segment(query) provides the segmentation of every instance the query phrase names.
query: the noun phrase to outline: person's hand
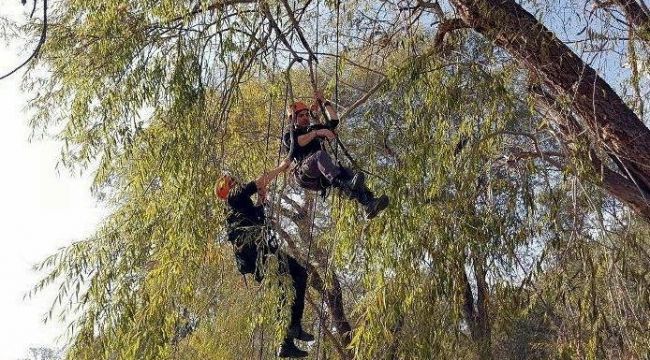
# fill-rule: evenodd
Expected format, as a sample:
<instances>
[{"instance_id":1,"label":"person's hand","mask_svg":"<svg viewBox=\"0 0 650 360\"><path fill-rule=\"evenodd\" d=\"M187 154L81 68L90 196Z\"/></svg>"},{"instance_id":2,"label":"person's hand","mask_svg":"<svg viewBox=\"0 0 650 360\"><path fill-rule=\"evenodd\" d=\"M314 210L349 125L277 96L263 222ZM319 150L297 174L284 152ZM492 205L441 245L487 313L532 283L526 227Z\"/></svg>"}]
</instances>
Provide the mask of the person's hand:
<instances>
[{"instance_id":1,"label":"person's hand","mask_svg":"<svg viewBox=\"0 0 650 360\"><path fill-rule=\"evenodd\" d=\"M323 103L326 101L323 95L322 91L318 90L317 89L314 93L314 98L317 104L318 103Z\"/></svg>"},{"instance_id":2,"label":"person's hand","mask_svg":"<svg viewBox=\"0 0 650 360\"><path fill-rule=\"evenodd\" d=\"M289 168L289 167L291 164L291 160L289 159L284 159L282 163L280 164L279 168L280 172L282 172Z\"/></svg>"},{"instance_id":3,"label":"person's hand","mask_svg":"<svg viewBox=\"0 0 650 360\"><path fill-rule=\"evenodd\" d=\"M331 140L335 138L336 136L336 134L330 130L328 129L321 129L317 131L317 133L318 135L326 138L329 140Z\"/></svg>"}]
</instances>

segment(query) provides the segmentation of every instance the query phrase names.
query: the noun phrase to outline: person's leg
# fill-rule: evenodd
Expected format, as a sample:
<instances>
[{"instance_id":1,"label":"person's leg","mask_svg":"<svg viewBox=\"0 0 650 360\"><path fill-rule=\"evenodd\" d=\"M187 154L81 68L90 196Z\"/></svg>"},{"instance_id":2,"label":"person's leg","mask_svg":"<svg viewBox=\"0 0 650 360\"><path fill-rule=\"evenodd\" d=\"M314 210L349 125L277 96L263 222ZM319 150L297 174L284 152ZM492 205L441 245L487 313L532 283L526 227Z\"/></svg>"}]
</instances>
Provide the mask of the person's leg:
<instances>
[{"instance_id":1,"label":"person's leg","mask_svg":"<svg viewBox=\"0 0 650 360\"><path fill-rule=\"evenodd\" d=\"M300 349L295 345L293 338L286 337L280 347L278 353L278 357L283 358L302 358L308 356L308 352Z\"/></svg>"},{"instance_id":2,"label":"person's leg","mask_svg":"<svg viewBox=\"0 0 650 360\"><path fill-rule=\"evenodd\" d=\"M302 330L301 324L304 307L304 298L306 290L307 280L307 271L295 259L282 252L278 252L279 265L280 275L287 274L291 276L293 286L295 290L295 295L293 303L291 305L291 317L289 326L284 340L279 349L278 356L282 358L289 357L295 358L306 357L308 353L296 347L294 343L294 339L306 341L311 341L314 339L313 335L307 333ZM281 296L281 301L284 302L287 297L284 289Z\"/></svg>"},{"instance_id":3,"label":"person's leg","mask_svg":"<svg viewBox=\"0 0 650 360\"><path fill-rule=\"evenodd\" d=\"M313 178L320 176L324 177L335 187L339 188L345 196L351 199L355 199L363 206L368 219L374 218L377 214L388 206L389 200L385 194L376 199L373 194L364 183L365 179L363 172L354 173L348 168L336 166L327 152L320 150L304 160L303 165L304 166L303 173L307 176Z\"/></svg>"},{"instance_id":4,"label":"person's leg","mask_svg":"<svg viewBox=\"0 0 650 360\"><path fill-rule=\"evenodd\" d=\"M376 198L372 192L368 188L364 183L360 189L356 191L357 195L356 196L360 204L364 205L364 210L366 214L366 219L373 219L376 215L387 207L389 202L389 199L387 195L381 195L380 197Z\"/></svg>"},{"instance_id":5,"label":"person's leg","mask_svg":"<svg viewBox=\"0 0 650 360\"><path fill-rule=\"evenodd\" d=\"M295 294L294 299L291 305L291 316L287 336L293 338L305 341L311 341L314 339L312 335L304 331L301 324L304 310L305 298L307 283L307 272L305 268L292 257L282 252L279 258L280 264L280 274L283 275L285 274L291 277ZM284 302L287 297L283 290L282 301Z\"/></svg>"},{"instance_id":6,"label":"person's leg","mask_svg":"<svg viewBox=\"0 0 650 360\"><path fill-rule=\"evenodd\" d=\"M319 150L304 160L306 168L304 170L304 174L309 177L314 178L323 177L331 183L340 175L341 169L334 164L329 154L323 150Z\"/></svg>"},{"instance_id":7,"label":"person's leg","mask_svg":"<svg viewBox=\"0 0 650 360\"><path fill-rule=\"evenodd\" d=\"M311 179L322 179L332 186L339 188L349 195L360 185L356 176L352 176L348 170L335 164L329 154L323 150L319 150L303 160L300 170L301 183L306 184Z\"/></svg>"},{"instance_id":8,"label":"person's leg","mask_svg":"<svg viewBox=\"0 0 650 360\"><path fill-rule=\"evenodd\" d=\"M373 192L369 189L365 183L365 177L363 173L359 172L355 174L349 169L341 166L341 177L353 178L352 182L355 184L355 188L350 191L346 191L346 189L342 189L344 194L349 198L358 201L364 208L367 220L375 217L379 212L383 210L388 206L389 200L387 196L383 195L377 198L374 196Z\"/></svg>"},{"instance_id":9,"label":"person's leg","mask_svg":"<svg viewBox=\"0 0 650 360\"><path fill-rule=\"evenodd\" d=\"M303 315L307 282L307 272L305 268L296 261L293 257L287 256L287 265L289 274L293 281L293 286L295 290L295 295L293 303L291 307L291 317L290 328L298 326L301 330L302 328L301 323Z\"/></svg>"}]
</instances>

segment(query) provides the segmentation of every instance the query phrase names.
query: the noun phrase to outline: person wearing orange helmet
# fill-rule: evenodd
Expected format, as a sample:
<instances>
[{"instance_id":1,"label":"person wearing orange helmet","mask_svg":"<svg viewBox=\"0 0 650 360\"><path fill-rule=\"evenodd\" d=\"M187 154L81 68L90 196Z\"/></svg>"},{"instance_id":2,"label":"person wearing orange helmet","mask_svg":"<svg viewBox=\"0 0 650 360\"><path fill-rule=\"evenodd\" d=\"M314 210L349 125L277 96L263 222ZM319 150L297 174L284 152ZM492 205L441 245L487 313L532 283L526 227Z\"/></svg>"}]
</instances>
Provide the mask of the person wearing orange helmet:
<instances>
[{"instance_id":1,"label":"person wearing orange helmet","mask_svg":"<svg viewBox=\"0 0 650 360\"><path fill-rule=\"evenodd\" d=\"M298 184L303 188L316 191L332 186L338 188L349 198L357 200L364 208L367 219L371 219L388 206L389 200L387 196L383 195L377 198L367 187L364 182L364 176L362 172L354 173L348 168L335 164L331 157L324 148L323 139L329 141L335 139L337 135L334 130L338 122L338 115L331 102L327 101L320 92L314 92L315 104L308 108L304 102L296 102L290 105L287 110L287 115L293 126L292 131L286 132L283 137L283 146L295 164L293 174ZM317 124L315 126L310 123L310 112L318 114L321 103L329 118L327 125Z\"/></svg>"},{"instance_id":2,"label":"person wearing orange helmet","mask_svg":"<svg viewBox=\"0 0 650 360\"><path fill-rule=\"evenodd\" d=\"M301 325L307 281L307 270L293 258L284 252L278 250L278 246L265 225L265 219L264 204L266 196L266 187L275 177L289 167L291 161L287 159L277 167L264 174L257 179L242 185L230 175L223 175L217 183L214 190L217 197L225 201L229 208L227 219L228 239L233 245L238 269L242 274L252 273L257 282L261 282L264 277L264 266L266 259L270 254L274 254L278 257L280 273L287 273L291 276L295 294L291 309L291 318L284 341L280 347L278 355L282 357L306 357L308 353L296 347L293 340L313 341L315 337L303 330ZM253 204L251 197L257 193L257 205ZM281 301L288 297L283 293Z\"/></svg>"}]
</instances>

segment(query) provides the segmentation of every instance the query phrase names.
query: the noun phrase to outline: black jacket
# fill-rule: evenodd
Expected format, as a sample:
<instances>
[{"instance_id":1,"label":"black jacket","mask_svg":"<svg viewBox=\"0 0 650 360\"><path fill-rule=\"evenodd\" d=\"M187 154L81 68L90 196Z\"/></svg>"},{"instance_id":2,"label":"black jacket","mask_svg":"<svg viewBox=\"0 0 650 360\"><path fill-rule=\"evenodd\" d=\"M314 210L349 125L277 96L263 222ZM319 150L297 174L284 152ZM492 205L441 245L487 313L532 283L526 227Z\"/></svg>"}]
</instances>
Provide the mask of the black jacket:
<instances>
[{"instance_id":1,"label":"black jacket","mask_svg":"<svg viewBox=\"0 0 650 360\"><path fill-rule=\"evenodd\" d=\"M255 206L251 198L258 190L254 180L242 186L237 186L230 191L227 201L230 209L227 219L228 235L228 240L234 245L237 264L239 271L243 274L250 273L254 273L258 282L263 277L260 266L264 261L265 256L269 253L275 253L277 250L277 245L265 225L265 214L263 206Z\"/></svg>"}]
</instances>

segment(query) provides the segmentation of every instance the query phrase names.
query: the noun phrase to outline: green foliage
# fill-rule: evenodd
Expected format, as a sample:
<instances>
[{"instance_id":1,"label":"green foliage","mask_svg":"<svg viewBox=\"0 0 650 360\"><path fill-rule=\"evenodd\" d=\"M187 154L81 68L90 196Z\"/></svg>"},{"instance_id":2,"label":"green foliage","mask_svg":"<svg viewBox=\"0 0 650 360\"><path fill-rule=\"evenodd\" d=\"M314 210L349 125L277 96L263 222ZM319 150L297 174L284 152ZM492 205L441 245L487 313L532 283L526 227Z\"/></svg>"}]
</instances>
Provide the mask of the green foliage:
<instances>
[{"instance_id":1,"label":"green foliage","mask_svg":"<svg viewBox=\"0 0 650 360\"><path fill-rule=\"evenodd\" d=\"M401 21L402 16L372 2L345 3L341 19L353 41L340 49L341 60L320 58L318 87L331 94L338 90L338 102L347 108L377 85L378 92L349 114L339 127L342 140L366 171L370 188L391 197L391 206L371 223L360 220L360 207L333 194L330 201L316 200L315 227L304 226L314 197L296 189L290 181L279 181L274 188L273 218L282 230L283 249L303 261L313 273L309 299L304 325L323 332L311 349L324 358L346 357L346 351L360 359L389 358L555 358L641 357L650 339L643 331L648 323L647 228L624 217L619 205L598 191L598 178L585 163L585 139L567 145L557 140L555 127L532 109L525 92L527 77L497 49L478 37L461 31L451 40L451 53L431 50L432 32L412 26L407 32L368 31L368 13L375 17L371 25ZM277 261L271 259L267 278L260 286L244 280L235 270L231 247L224 239L224 206L215 202L212 192L215 181L224 170L247 182L279 162L279 140L288 125L281 120L290 97L286 90L290 78L293 98L304 100L312 93L307 70L299 64L288 73L281 43L254 3L206 9L213 3L70 1L56 3L44 52L27 76L26 85L37 93L31 103L35 134L53 134L63 142L61 164L72 171L91 171L95 176L92 191L112 212L92 236L45 259L40 268L46 275L34 290L53 284L60 286L52 316L58 313L71 323L68 359L213 359L270 358L282 338L288 307L277 302L289 279L277 275ZM349 346L323 293L336 291L338 285L344 314L352 328ZM302 24L334 17L308 8ZM288 22L279 3L268 6L284 27ZM332 29L321 38L333 39Z\"/></svg>"}]
</instances>

